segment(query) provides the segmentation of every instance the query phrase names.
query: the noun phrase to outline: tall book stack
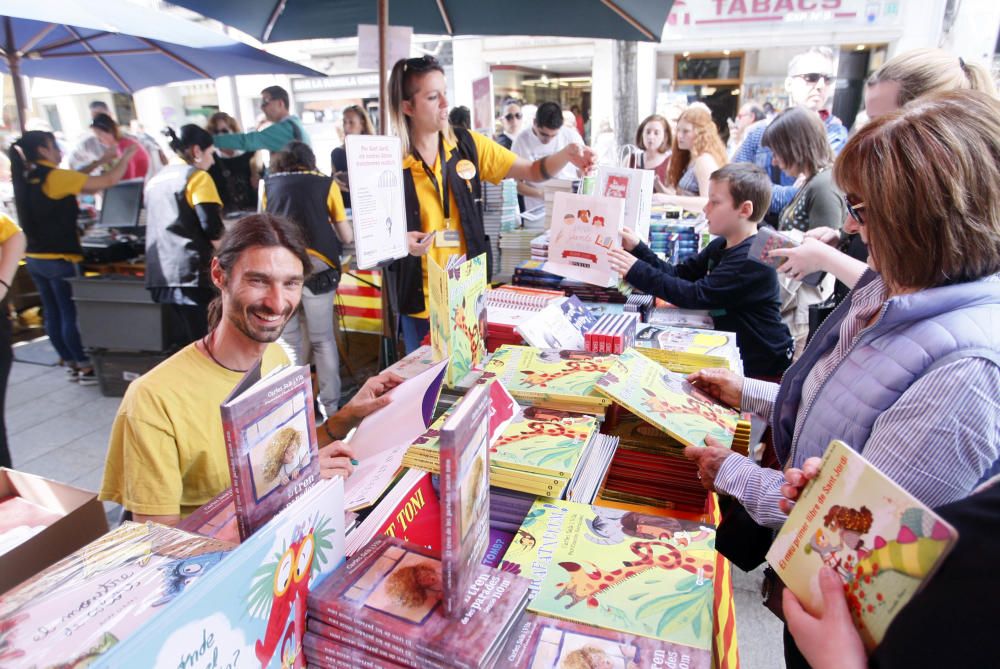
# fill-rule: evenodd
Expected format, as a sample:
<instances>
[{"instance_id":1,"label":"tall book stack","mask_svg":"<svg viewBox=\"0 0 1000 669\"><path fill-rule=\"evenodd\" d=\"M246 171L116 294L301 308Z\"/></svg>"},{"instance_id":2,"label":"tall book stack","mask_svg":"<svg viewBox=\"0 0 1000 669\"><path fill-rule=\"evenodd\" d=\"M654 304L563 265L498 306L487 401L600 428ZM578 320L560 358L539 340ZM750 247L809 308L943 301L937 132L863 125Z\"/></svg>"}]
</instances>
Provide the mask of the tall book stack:
<instances>
[{"instance_id":1,"label":"tall book stack","mask_svg":"<svg viewBox=\"0 0 1000 669\"><path fill-rule=\"evenodd\" d=\"M645 323L655 303L655 299L652 295L648 295L639 293L633 293L628 296L623 310L628 313L637 313L640 317L640 321Z\"/></svg>"},{"instance_id":2,"label":"tall book stack","mask_svg":"<svg viewBox=\"0 0 1000 669\"><path fill-rule=\"evenodd\" d=\"M552 225L552 218L555 205L556 194L561 192L566 193L573 193L577 192L574 186L574 181L562 179L550 179L543 184L545 213L544 220L544 229L551 229Z\"/></svg>"},{"instance_id":3,"label":"tall book stack","mask_svg":"<svg viewBox=\"0 0 1000 669\"><path fill-rule=\"evenodd\" d=\"M602 414L612 401L596 390L597 381L607 372L614 360L613 356L583 351L544 349L520 346L501 346L485 366L484 377L498 379L515 399L534 406L586 413Z\"/></svg>"},{"instance_id":4,"label":"tall book stack","mask_svg":"<svg viewBox=\"0 0 1000 669\"><path fill-rule=\"evenodd\" d=\"M501 651L525 606L528 592L528 581L516 575L477 564L468 589L462 595L458 615L452 619L444 615L442 571L441 562L428 549L380 535L312 591L308 597L308 630L303 638L308 665L352 669L360 666L470 669L507 666L499 661Z\"/></svg>"},{"instance_id":5,"label":"tall book stack","mask_svg":"<svg viewBox=\"0 0 1000 669\"><path fill-rule=\"evenodd\" d=\"M742 363L740 353L736 343L736 334L729 332L694 328L652 325L647 325L640 329L635 338L636 350L663 365L672 371L683 374L689 374L704 368L711 367L728 369L742 376Z\"/></svg>"},{"instance_id":6,"label":"tall book stack","mask_svg":"<svg viewBox=\"0 0 1000 669\"><path fill-rule=\"evenodd\" d=\"M531 578L529 612L627 634L636 634L671 645L691 659L687 666L710 668L712 657L714 583L717 558L714 527L695 522L563 501L540 499L533 505L505 557L501 568ZM635 651L602 644L598 646L614 653L611 658ZM599 663L584 666L633 666L625 664L612 664L606 652Z\"/></svg>"},{"instance_id":7,"label":"tall book stack","mask_svg":"<svg viewBox=\"0 0 1000 669\"><path fill-rule=\"evenodd\" d=\"M489 482L493 487L556 498L563 496L571 480L575 478L594 442L600 436L597 420L594 416L534 407L529 407L511 422L490 448L489 469ZM445 425L446 414L408 449L403 465L437 473L440 445L443 435L441 427Z\"/></svg>"},{"instance_id":8,"label":"tall book stack","mask_svg":"<svg viewBox=\"0 0 1000 669\"><path fill-rule=\"evenodd\" d=\"M520 264L531 259L531 243L543 230L536 229L522 228L501 232L499 238L500 260L500 269L498 276L503 279L513 276L516 269Z\"/></svg>"},{"instance_id":9,"label":"tall book stack","mask_svg":"<svg viewBox=\"0 0 1000 669\"><path fill-rule=\"evenodd\" d=\"M517 229L521 224L519 207L517 198L516 181L512 179L505 179L495 185L486 181L482 181L483 207L483 221L485 233L490 240L494 261L499 264L501 258L500 241L502 233Z\"/></svg>"}]
</instances>

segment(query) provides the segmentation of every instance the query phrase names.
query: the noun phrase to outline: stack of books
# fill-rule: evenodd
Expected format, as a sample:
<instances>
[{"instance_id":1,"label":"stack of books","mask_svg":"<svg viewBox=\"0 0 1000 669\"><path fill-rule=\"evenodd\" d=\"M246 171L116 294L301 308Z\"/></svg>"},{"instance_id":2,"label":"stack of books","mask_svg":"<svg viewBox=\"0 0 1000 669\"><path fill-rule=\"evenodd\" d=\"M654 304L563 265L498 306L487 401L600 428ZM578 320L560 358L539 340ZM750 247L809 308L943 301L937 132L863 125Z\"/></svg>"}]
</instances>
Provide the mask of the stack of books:
<instances>
[{"instance_id":1,"label":"stack of books","mask_svg":"<svg viewBox=\"0 0 1000 669\"><path fill-rule=\"evenodd\" d=\"M515 285L551 289L559 289L563 277L544 271L544 261L526 260L517 264L513 272L512 281Z\"/></svg>"},{"instance_id":2,"label":"stack of books","mask_svg":"<svg viewBox=\"0 0 1000 669\"><path fill-rule=\"evenodd\" d=\"M534 238L531 242L531 260L537 260L544 261L548 259L549 243L549 232L546 232Z\"/></svg>"},{"instance_id":3,"label":"stack of books","mask_svg":"<svg viewBox=\"0 0 1000 669\"><path fill-rule=\"evenodd\" d=\"M502 281L514 275L516 269L523 263L531 259L531 241L539 235L540 230L535 229L522 228L501 232L499 239L500 261L500 269L498 276ZM555 286L542 286L546 288Z\"/></svg>"},{"instance_id":4,"label":"stack of books","mask_svg":"<svg viewBox=\"0 0 1000 669\"><path fill-rule=\"evenodd\" d=\"M440 553L440 507L437 493L427 472L408 468L398 478L386 494L347 535L345 542L345 553L349 558L366 545L376 536L383 535L394 537L428 548L436 553Z\"/></svg>"},{"instance_id":5,"label":"stack of books","mask_svg":"<svg viewBox=\"0 0 1000 669\"><path fill-rule=\"evenodd\" d=\"M560 192L573 193L577 192L574 181L562 179L550 179L544 183L543 187L544 193L544 204L545 208L544 225L545 229L551 229L552 225L552 217L555 204L555 195Z\"/></svg>"},{"instance_id":6,"label":"stack of books","mask_svg":"<svg viewBox=\"0 0 1000 669\"><path fill-rule=\"evenodd\" d=\"M635 337L636 350L675 372L687 374L709 367L726 368L742 376L742 364L735 333L686 327L647 325L640 328Z\"/></svg>"},{"instance_id":7,"label":"stack of books","mask_svg":"<svg viewBox=\"0 0 1000 669\"><path fill-rule=\"evenodd\" d=\"M536 495L561 498L583 464L584 455L588 453L599 436L597 419L593 416L556 410L529 407L511 422L490 448L489 469L491 486ZM409 448L403 465L438 473L440 430L450 415L446 414Z\"/></svg>"},{"instance_id":8,"label":"stack of books","mask_svg":"<svg viewBox=\"0 0 1000 669\"><path fill-rule=\"evenodd\" d=\"M698 310L682 309L670 306L656 307L648 315L647 322L651 325L660 325L697 328L710 330L715 328L714 321L708 311Z\"/></svg>"},{"instance_id":9,"label":"stack of books","mask_svg":"<svg viewBox=\"0 0 1000 669\"><path fill-rule=\"evenodd\" d=\"M495 263L500 267L501 251L501 246L500 242L502 233L515 230L521 226L520 212L517 198L516 181L512 179L506 179L495 185L482 180L483 210L483 221L485 233L490 241L493 258Z\"/></svg>"},{"instance_id":10,"label":"stack of books","mask_svg":"<svg viewBox=\"0 0 1000 669\"><path fill-rule=\"evenodd\" d=\"M617 286L604 287L569 279L563 279L559 287L568 295L575 295L581 300L585 302L625 304L627 300L627 296L621 292Z\"/></svg>"},{"instance_id":11,"label":"stack of books","mask_svg":"<svg viewBox=\"0 0 1000 669\"><path fill-rule=\"evenodd\" d=\"M605 478L619 446L619 440L616 436L600 433L588 444L575 474L569 482L565 498L571 501L588 504L592 503L597 496L602 482Z\"/></svg>"},{"instance_id":12,"label":"stack of books","mask_svg":"<svg viewBox=\"0 0 1000 669\"><path fill-rule=\"evenodd\" d=\"M500 661L500 654L524 609L528 594L528 582L519 576L476 564L467 591L462 593L460 610L455 617L446 617L443 604L444 588L441 563L428 549L380 535L311 592L308 598L308 621L304 641L306 660L310 666L347 667L371 666L434 667L469 669L507 665Z\"/></svg>"},{"instance_id":13,"label":"stack of books","mask_svg":"<svg viewBox=\"0 0 1000 669\"><path fill-rule=\"evenodd\" d=\"M492 352L504 344L522 344L522 336L517 330L519 325L535 316L549 306L565 299L562 291L531 288L523 286L504 285L486 292L487 322L486 343L488 351Z\"/></svg>"},{"instance_id":14,"label":"stack of books","mask_svg":"<svg viewBox=\"0 0 1000 669\"><path fill-rule=\"evenodd\" d=\"M602 415L612 401L596 390L596 383L607 371L614 360L614 356L583 351L544 349L520 346L501 346L494 354L485 368L484 377L498 379L516 400L535 406Z\"/></svg>"},{"instance_id":15,"label":"stack of books","mask_svg":"<svg viewBox=\"0 0 1000 669\"><path fill-rule=\"evenodd\" d=\"M640 316L636 313L624 313L620 314L608 314L600 317L584 336L585 350L601 353L619 354L635 344L636 331Z\"/></svg>"},{"instance_id":16,"label":"stack of books","mask_svg":"<svg viewBox=\"0 0 1000 669\"><path fill-rule=\"evenodd\" d=\"M628 313L635 313L639 314L641 323L646 321L655 304L655 299L652 295L648 295L640 293L633 293L628 296L623 310Z\"/></svg>"},{"instance_id":17,"label":"stack of books","mask_svg":"<svg viewBox=\"0 0 1000 669\"><path fill-rule=\"evenodd\" d=\"M584 338L597 321L597 317L575 295L552 303L516 326L516 331L530 346L541 348L580 350L585 348Z\"/></svg>"},{"instance_id":18,"label":"stack of books","mask_svg":"<svg viewBox=\"0 0 1000 669\"><path fill-rule=\"evenodd\" d=\"M531 577L529 612L627 634L636 634L684 648L681 654L691 657L689 666L710 667L712 658L714 584L717 561L714 527L702 523L556 500L539 499L532 507L504 558L503 569ZM604 649L601 665L583 666L635 666L611 663L611 658L632 655L637 649L599 644L595 650Z\"/></svg>"}]
</instances>

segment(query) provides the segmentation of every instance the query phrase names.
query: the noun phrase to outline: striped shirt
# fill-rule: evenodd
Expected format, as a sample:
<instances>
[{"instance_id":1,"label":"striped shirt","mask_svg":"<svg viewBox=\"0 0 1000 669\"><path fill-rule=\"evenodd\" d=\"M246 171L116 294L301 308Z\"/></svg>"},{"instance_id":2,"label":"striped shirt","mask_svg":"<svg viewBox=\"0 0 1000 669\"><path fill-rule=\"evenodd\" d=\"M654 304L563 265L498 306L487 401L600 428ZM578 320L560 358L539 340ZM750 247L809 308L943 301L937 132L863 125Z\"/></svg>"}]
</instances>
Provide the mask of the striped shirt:
<instances>
[{"instance_id":1,"label":"striped shirt","mask_svg":"<svg viewBox=\"0 0 1000 669\"><path fill-rule=\"evenodd\" d=\"M920 377L876 420L862 453L869 462L929 507L936 507L968 496L1000 455L1000 371L996 364L976 356L953 361ZM817 395L824 382L851 352L872 317L882 309L887 296L880 277L855 292L849 312L841 324L838 343L818 360L805 380L794 426L797 434L814 402L822 411L822 395ZM727 456L715 479L715 489L738 499L760 525L780 528L787 516L778 508L784 476L780 471L758 467L741 454ZM742 410L755 412L770 422L779 385L745 378L743 385ZM822 456L818 446L804 446L793 441L793 450L786 466L800 467L806 458Z\"/></svg>"}]
</instances>

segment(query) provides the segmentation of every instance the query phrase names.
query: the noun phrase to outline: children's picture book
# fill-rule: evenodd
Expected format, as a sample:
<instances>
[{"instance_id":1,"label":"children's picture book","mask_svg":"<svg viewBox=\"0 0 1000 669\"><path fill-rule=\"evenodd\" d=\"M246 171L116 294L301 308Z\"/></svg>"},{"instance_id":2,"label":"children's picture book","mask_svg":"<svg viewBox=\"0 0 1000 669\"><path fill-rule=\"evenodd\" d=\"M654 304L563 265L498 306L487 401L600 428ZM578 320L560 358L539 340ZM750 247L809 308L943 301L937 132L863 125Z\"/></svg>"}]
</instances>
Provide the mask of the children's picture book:
<instances>
[{"instance_id":1,"label":"children's picture book","mask_svg":"<svg viewBox=\"0 0 1000 669\"><path fill-rule=\"evenodd\" d=\"M469 584L485 554L489 538L489 431L490 385L475 385L465 396L441 428L439 453L440 463L442 571L444 615L455 618L462 611L462 602Z\"/></svg>"},{"instance_id":2,"label":"children's picture book","mask_svg":"<svg viewBox=\"0 0 1000 669\"><path fill-rule=\"evenodd\" d=\"M495 568L499 567L503 557L514 538L512 533L503 530L491 528L489 534L489 545L483 559L482 564L486 566Z\"/></svg>"},{"instance_id":3,"label":"children's picture book","mask_svg":"<svg viewBox=\"0 0 1000 669\"><path fill-rule=\"evenodd\" d=\"M180 593L155 616L140 622L141 628L93 664L93 669L128 667L148 667L156 669L215 666L275 668L303 665L302 639L306 629L306 604L308 593L344 562L343 480L337 479L319 481L211 569L193 581L188 578L194 567L169 572L180 587ZM127 620L130 616L117 609L115 615Z\"/></svg>"},{"instance_id":4,"label":"children's picture book","mask_svg":"<svg viewBox=\"0 0 1000 669\"><path fill-rule=\"evenodd\" d=\"M544 271L561 276L599 286L610 287L618 283L619 275L612 270L607 257L608 250L621 244L620 232L624 219L625 201L619 198L556 192L550 230L549 259L545 262Z\"/></svg>"},{"instance_id":5,"label":"children's picture book","mask_svg":"<svg viewBox=\"0 0 1000 669\"><path fill-rule=\"evenodd\" d=\"M685 445L704 445L705 436L712 436L725 446L741 448L749 439L750 423L741 419L741 412L723 405L690 384L684 375L673 372L633 349L629 349L615 359L607 373L597 381L596 390L605 395Z\"/></svg>"},{"instance_id":6,"label":"children's picture book","mask_svg":"<svg viewBox=\"0 0 1000 669\"><path fill-rule=\"evenodd\" d=\"M597 321L597 317L574 295L547 306L518 325L516 330L531 347L542 348L578 350L584 350L584 336Z\"/></svg>"},{"instance_id":7,"label":"children's picture book","mask_svg":"<svg viewBox=\"0 0 1000 669\"><path fill-rule=\"evenodd\" d=\"M958 539L957 531L932 510L928 508L886 476L845 443L836 440L831 442L824 454L819 474L805 486L767 555L767 561L808 610L818 614L823 607L818 575L824 565L834 570L843 582L849 610L867 648L872 649L880 643L893 619L932 575Z\"/></svg>"},{"instance_id":8,"label":"children's picture book","mask_svg":"<svg viewBox=\"0 0 1000 669\"><path fill-rule=\"evenodd\" d=\"M240 537L245 539L319 479L318 446L316 441L311 379L308 366L293 366L283 367L262 378L259 361L246 375L221 405L221 412Z\"/></svg>"},{"instance_id":9,"label":"children's picture book","mask_svg":"<svg viewBox=\"0 0 1000 669\"><path fill-rule=\"evenodd\" d=\"M346 479L345 509L354 511L371 506L387 489L396 475L408 446L430 426L441 390L448 364L447 358L387 392L389 404L377 410L362 420L350 441L359 462L351 476Z\"/></svg>"},{"instance_id":10,"label":"children's picture book","mask_svg":"<svg viewBox=\"0 0 1000 669\"><path fill-rule=\"evenodd\" d=\"M309 597L309 615L328 626L348 633L355 644L373 654L389 658L403 654L415 666L444 666L466 668L490 666L524 608L527 597L528 581L514 574L479 565L463 601L461 615L454 619L444 616L441 564L427 549L381 535L375 538L346 564L321 584Z\"/></svg>"},{"instance_id":11,"label":"children's picture book","mask_svg":"<svg viewBox=\"0 0 1000 669\"><path fill-rule=\"evenodd\" d=\"M783 257L770 257L769 252L776 249L795 248L801 245L802 241L768 226L760 226L748 251L749 259L776 269L782 265L787 259ZM806 284L816 286L822 281L825 273L821 271L806 275L801 281Z\"/></svg>"},{"instance_id":12,"label":"children's picture book","mask_svg":"<svg viewBox=\"0 0 1000 669\"><path fill-rule=\"evenodd\" d=\"M485 253L466 261L465 256L452 256L447 266L441 269L431 257L427 260L428 284L428 305L430 324L431 346L436 360L450 359L445 384L453 388L472 371L481 367L486 351L484 339L487 327L486 289L487 285L487 261Z\"/></svg>"},{"instance_id":13,"label":"children's picture book","mask_svg":"<svg viewBox=\"0 0 1000 669\"><path fill-rule=\"evenodd\" d=\"M649 235L652 198L654 190L655 173L651 170L628 168L600 165L597 171L597 192L605 197L619 198L625 201L623 225L631 229L644 242L649 242Z\"/></svg>"},{"instance_id":14,"label":"children's picture book","mask_svg":"<svg viewBox=\"0 0 1000 669\"><path fill-rule=\"evenodd\" d=\"M500 568L529 577L531 598L528 608L534 613L643 636L706 651L712 648L714 587L716 563L715 528L701 523L571 502L540 498L531 506Z\"/></svg>"},{"instance_id":15,"label":"children's picture book","mask_svg":"<svg viewBox=\"0 0 1000 669\"><path fill-rule=\"evenodd\" d=\"M429 473L418 469L404 469L387 493L363 518L357 526L349 532L346 543L346 551L349 558L376 536L382 534L429 548L436 555L440 555L441 543L439 497Z\"/></svg>"},{"instance_id":16,"label":"children's picture book","mask_svg":"<svg viewBox=\"0 0 1000 669\"><path fill-rule=\"evenodd\" d=\"M708 367L724 368L739 373L743 370L735 333L715 330L659 325L645 325L640 327L635 339L635 345L638 351L666 366L673 371L686 374Z\"/></svg>"},{"instance_id":17,"label":"children's picture book","mask_svg":"<svg viewBox=\"0 0 1000 669\"><path fill-rule=\"evenodd\" d=\"M228 488L178 523L177 528L196 534L236 544L242 542L239 533L237 516L232 488Z\"/></svg>"},{"instance_id":18,"label":"children's picture book","mask_svg":"<svg viewBox=\"0 0 1000 669\"><path fill-rule=\"evenodd\" d=\"M583 412L603 411L611 402L595 390L596 381L607 372L615 356L584 351L553 349L540 349L531 347L506 345L499 348L486 365L484 375L500 381L515 399L537 406Z\"/></svg>"},{"instance_id":19,"label":"children's picture book","mask_svg":"<svg viewBox=\"0 0 1000 669\"><path fill-rule=\"evenodd\" d=\"M412 378L435 364L433 349L430 345L424 345L419 347L395 363L384 370L395 374L405 379Z\"/></svg>"},{"instance_id":20,"label":"children's picture book","mask_svg":"<svg viewBox=\"0 0 1000 669\"><path fill-rule=\"evenodd\" d=\"M565 478L572 476L585 448L599 425L595 416L529 406L522 416L511 424L490 450L491 462L504 468Z\"/></svg>"},{"instance_id":21,"label":"children's picture book","mask_svg":"<svg viewBox=\"0 0 1000 669\"><path fill-rule=\"evenodd\" d=\"M565 667L612 667L626 669L661 669L669 667L692 669L712 669L712 655L710 651L613 630L527 613L512 634L500 657L500 664L507 669L559 669Z\"/></svg>"},{"instance_id":22,"label":"children's picture book","mask_svg":"<svg viewBox=\"0 0 1000 669\"><path fill-rule=\"evenodd\" d=\"M690 327L710 330L714 328L714 320L707 310L682 309L670 306L654 307L648 318L648 323L652 325L666 325L680 327Z\"/></svg>"},{"instance_id":23,"label":"children's picture book","mask_svg":"<svg viewBox=\"0 0 1000 669\"><path fill-rule=\"evenodd\" d=\"M126 523L41 572L31 579L0 596L0 664L6 667L86 666L110 651L161 613L180 594L197 586L202 578L221 563L233 545L161 525ZM131 666L150 666L146 662Z\"/></svg>"}]
</instances>

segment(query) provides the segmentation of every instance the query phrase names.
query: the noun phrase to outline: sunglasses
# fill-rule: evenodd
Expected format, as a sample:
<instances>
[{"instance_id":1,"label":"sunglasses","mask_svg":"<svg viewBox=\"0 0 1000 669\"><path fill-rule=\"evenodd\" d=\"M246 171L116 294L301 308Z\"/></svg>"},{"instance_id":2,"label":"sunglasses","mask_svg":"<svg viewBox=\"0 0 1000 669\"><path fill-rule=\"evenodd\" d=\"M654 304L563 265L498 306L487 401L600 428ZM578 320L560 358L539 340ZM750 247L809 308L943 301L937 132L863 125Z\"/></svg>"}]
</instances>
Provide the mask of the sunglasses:
<instances>
[{"instance_id":1,"label":"sunglasses","mask_svg":"<svg viewBox=\"0 0 1000 669\"><path fill-rule=\"evenodd\" d=\"M518 112L511 113L505 114L503 118L509 122L515 119L520 120L522 117L522 113Z\"/></svg>"},{"instance_id":2,"label":"sunglasses","mask_svg":"<svg viewBox=\"0 0 1000 669\"><path fill-rule=\"evenodd\" d=\"M405 59L403 67L403 72L413 71L418 72L441 69L439 62L432 56L426 55L420 57Z\"/></svg>"},{"instance_id":3,"label":"sunglasses","mask_svg":"<svg viewBox=\"0 0 1000 669\"><path fill-rule=\"evenodd\" d=\"M263 99L261 103L261 109L265 109L272 101L273 103L273 99Z\"/></svg>"},{"instance_id":4,"label":"sunglasses","mask_svg":"<svg viewBox=\"0 0 1000 669\"><path fill-rule=\"evenodd\" d=\"M822 80L824 84L830 83L833 79L832 75L820 73L805 73L792 76L802 79L809 84L814 85Z\"/></svg>"},{"instance_id":5,"label":"sunglasses","mask_svg":"<svg viewBox=\"0 0 1000 669\"><path fill-rule=\"evenodd\" d=\"M859 210L865 209L865 203L852 203L849 197L845 195L844 197L844 201L849 214L860 226L864 226L865 222Z\"/></svg>"}]
</instances>

